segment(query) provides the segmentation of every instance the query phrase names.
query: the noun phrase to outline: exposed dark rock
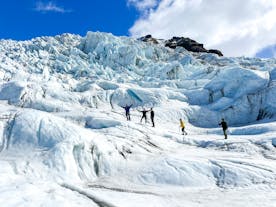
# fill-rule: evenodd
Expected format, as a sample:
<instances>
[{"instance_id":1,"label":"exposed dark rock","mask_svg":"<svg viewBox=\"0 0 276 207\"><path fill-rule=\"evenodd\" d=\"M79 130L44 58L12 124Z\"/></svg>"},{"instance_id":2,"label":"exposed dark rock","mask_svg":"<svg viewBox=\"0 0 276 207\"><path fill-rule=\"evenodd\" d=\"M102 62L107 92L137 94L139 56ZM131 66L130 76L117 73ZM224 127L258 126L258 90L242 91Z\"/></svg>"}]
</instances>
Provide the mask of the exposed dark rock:
<instances>
[{"instance_id":1,"label":"exposed dark rock","mask_svg":"<svg viewBox=\"0 0 276 207\"><path fill-rule=\"evenodd\" d=\"M148 35L147 35L143 37L139 38L139 40L146 42L150 42L155 44L159 44L158 43L157 39L153 38L150 34Z\"/></svg>"},{"instance_id":2,"label":"exposed dark rock","mask_svg":"<svg viewBox=\"0 0 276 207\"><path fill-rule=\"evenodd\" d=\"M216 54L220 56L223 56L222 52L218 50L215 49L211 49L206 52L211 53L212 53Z\"/></svg>"},{"instance_id":3,"label":"exposed dark rock","mask_svg":"<svg viewBox=\"0 0 276 207\"><path fill-rule=\"evenodd\" d=\"M212 53L216 54L220 56L223 56L223 54L218 50L213 49L209 50L205 49L203 44L196 42L196 41L189 38L181 37L172 37L174 38L165 41L165 46L168 47L173 48L173 49L177 47L184 47L186 50L194 52L203 52Z\"/></svg>"},{"instance_id":4,"label":"exposed dark rock","mask_svg":"<svg viewBox=\"0 0 276 207\"><path fill-rule=\"evenodd\" d=\"M168 47L173 48L180 47L184 47L186 50L194 52L207 52L207 51L203 46L203 44L201 44L189 38L179 37L173 37L173 38L166 41L165 42L165 46Z\"/></svg>"},{"instance_id":5,"label":"exposed dark rock","mask_svg":"<svg viewBox=\"0 0 276 207\"><path fill-rule=\"evenodd\" d=\"M189 38L181 37L174 37L170 39L165 41L165 47L168 47L174 49L177 47L182 47L189 51L194 52L201 52L212 53L216 54L220 56L223 56L222 52L218 50L214 49L210 49L210 50L205 49L203 44L196 42L196 41ZM139 38L139 40L146 42L151 42L157 44L158 44L158 41L149 34L143 37Z\"/></svg>"}]
</instances>

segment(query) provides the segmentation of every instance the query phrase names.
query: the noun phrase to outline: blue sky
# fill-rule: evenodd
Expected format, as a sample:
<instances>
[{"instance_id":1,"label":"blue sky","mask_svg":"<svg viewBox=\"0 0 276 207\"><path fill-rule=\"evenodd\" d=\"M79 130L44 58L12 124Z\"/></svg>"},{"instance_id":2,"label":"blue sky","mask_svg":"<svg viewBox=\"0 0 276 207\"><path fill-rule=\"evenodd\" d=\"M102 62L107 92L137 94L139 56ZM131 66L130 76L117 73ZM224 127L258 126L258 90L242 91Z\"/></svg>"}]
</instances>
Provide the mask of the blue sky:
<instances>
[{"instance_id":1,"label":"blue sky","mask_svg":"<svg viewBox=\"0 0 276 207\"><path fill-rule=\"evenodd\" d=\"M51 36L66 33L80 34L84 37L87 31L94 31L109 32L119 36L125 36L140 37L151 33L154 37L166 39L176 36L180 36L189 37L204 44L207 49L219 49L227 56L243 56L276 57L276 0L160 0L2 0L0 10L0 39L6 39L25 40L40 36Z\"/></svg>"},{"instance_id":2,"label":"blue sky","mask_svg":"<svg viewBox=\"0 0 276 207\"><path fill-rule=\"evenodd\" d=\"M125 0L69 0L47 1L25 0L6 0L1 2L0 13L0 38L8 39L24 40L39 36L48 35L54 35L68 32L71 33L85 35L87 31L95 31L110 32L116 35L129 35L128 29L132 26L138 14L134 6L128 6Z\"/></svg>"}]
</instances>

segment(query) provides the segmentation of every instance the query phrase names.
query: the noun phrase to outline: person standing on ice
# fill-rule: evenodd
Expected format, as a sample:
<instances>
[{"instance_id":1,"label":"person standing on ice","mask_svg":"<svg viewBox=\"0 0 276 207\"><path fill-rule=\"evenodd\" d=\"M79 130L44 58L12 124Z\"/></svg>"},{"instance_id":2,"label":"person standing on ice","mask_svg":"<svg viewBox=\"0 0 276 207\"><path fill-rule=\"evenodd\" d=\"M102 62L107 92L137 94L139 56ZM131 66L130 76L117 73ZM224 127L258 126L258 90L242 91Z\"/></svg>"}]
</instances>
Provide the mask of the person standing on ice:
<instances>
[{"instance_id":1,"label":"person standing on ice","mask_svg":"<svg viewBox=\"0 0 276 207\"><path fill-rule=\"evenodd\" d=\"M221 122L218 124L222 126L223 132L226 140L227 138L227 131L228 127L227 124L223 118L222 118Z\"/></svg>"},{"instance_id":2,"label":"person standing on ice","mask_svg":"<svg viewBox=\"0 0 276 207\"><path fill-rule=\"evenodd\" d=\"M185 130L185 125L182 119L180 119L180 125L182 133L182 135L187 135L187 132Z\"/></svg>"},{"instance_id":3,"label":"person standing on ice","mask_svg":"<svg viewBox=\"0 0 276 207\"><path fill-rule=\"evenodd\" d=\"M131 108L133 104L129 105L125 105L124 107L121 107L125 109L125 113L126 115L127 121L130 121L130 108Z\"/></svg>"},{"instance_id":4,"label":"person standing on ice","mask_svg":"<svg viewBox=\"0 0 276 207\"><path fill-rule=\"evenodd\" d=\"M155 127L154 118L154 112L152 107L150 110L150 116L152 124L152 127Z\"/></svg>"},{"instance_id":5,"label":"person standing on ice","mask_svg":"<svg viewBox=\"0 0 276 207\"><path fill-rule=\"evenodd\" d=\"M151 111L149 110L147 110L143 108L143 110L142 111L138 110L138 111L142 113L142 116L140 122L141 124L144 117L145 120L145 123L147 123L147 112Z\"/></svg>"}]
</instances>

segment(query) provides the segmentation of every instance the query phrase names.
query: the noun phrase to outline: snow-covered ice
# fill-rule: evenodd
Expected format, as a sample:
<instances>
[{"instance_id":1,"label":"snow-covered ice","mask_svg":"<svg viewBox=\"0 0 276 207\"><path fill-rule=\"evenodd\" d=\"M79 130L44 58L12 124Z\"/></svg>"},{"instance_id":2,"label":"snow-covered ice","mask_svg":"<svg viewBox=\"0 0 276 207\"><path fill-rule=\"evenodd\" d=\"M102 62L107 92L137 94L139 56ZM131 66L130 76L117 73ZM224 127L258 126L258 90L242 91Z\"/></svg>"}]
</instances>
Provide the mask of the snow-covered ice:
<instances>
[{"instance_id":1,"label":"snow-covered ice","mask_svg":"<svg viewBox=\"0 0 276 207\"><path fill-rule=\"evenodd\" d=\"M240 57L236 58L219 57L215 54L199 53L191 53L182 48L172 49L126 37L117 37L110 34L89 31L85 37L69 34L52 37L42 37L26 41L0 40L0 47L0 190L0 198L1 206L118 206L123 207L146 206L150 207L175 206L245 206L255 207L262 206L272 207L276 205L276 60ZM149 123L140 123L141 114L138 110L154 107L156 128ZM225 140L221 129L218 125L222 117L229 123L228 135L229 139ZM188 135L182 137L178 123L180 118L184 119ZM127 121L122 107L131 104L131 121Z\"/></svg>"}]
</instances>

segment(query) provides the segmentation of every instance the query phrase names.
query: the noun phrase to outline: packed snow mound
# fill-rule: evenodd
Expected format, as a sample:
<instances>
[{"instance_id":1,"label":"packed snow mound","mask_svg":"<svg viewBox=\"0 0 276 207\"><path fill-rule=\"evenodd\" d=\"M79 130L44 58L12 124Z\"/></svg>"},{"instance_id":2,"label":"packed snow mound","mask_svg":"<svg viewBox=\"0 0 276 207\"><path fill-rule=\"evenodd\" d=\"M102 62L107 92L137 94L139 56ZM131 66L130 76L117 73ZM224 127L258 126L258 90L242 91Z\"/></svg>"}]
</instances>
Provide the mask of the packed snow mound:
<instances>
[{"instance_id":1,"label":"packed snow mound","mask_svg":"<svg viewBox=\"0 0 276 207\"><path fill-rule=\"evenodd\" d=\"M66 140L71 140L78 138L78 133L76 129L68 124L67 124L61 119L57 117L52 116L47 113L40 112L35 110L28 110L17 114L12 124L12 132L10 130L9 147L20 147L31 146L39 148L49 148L49 149L53 148L58 144Z\"/></svg>"},{"instance_id":2,"label":"packed snow mound","mask_svg":"<svg viewBox=\"0 0 276 207\"><path fill-rule=\"evenodd\" d=\"M216 77L209 83L205 87L206 89L211 91L214 93L213 97L216 99L224 97L234 98L238 98L246 94L255 93L264 89L268 86L269 80L269 73L266 71L257 71L239 68L231 68L227 70L224 70ZM221 94L221 97L215 94ZM217 101L215 100L213 99L213 101Z\"/></svg>"},{"instance_id":3,"label":"packed snow mound","mask_svg":"<svg viewBox=\"0 0 276 207\"><path fill-rule=\"evenodd\" d=\"M94 180L97 176L112 173L110 166L118 162L117 159L122 156L113 153L114 150L112 145L100 135L87 130L78 126L71 122L44 112L28 109L16 113L8 123L6 130L3 131L3 140L1 139L1 146L2 150L7 150L18 156L34 156L41 159L43 164L50 168L57 177L64 176L64 179ZM87 127L98 126L93 128L102 128L116 126L117 122L115 121L106 121L93 119L93 125L91 120L87 120ZM41 154L37 153L41 151ZM41 176L46 176L42 174Z\"/></svg>"},{"instance_id":4,"label":"packed snow mound","mask_svg":"<svg viewBox=\"0 0 276 207\"><path fill-rule=\"evenodd\" d=\"M114 127L121 124L119 121L106 119L102 118L102 119L90 117L87 117L86 122L86 127L94 129L99 129L111 127Z\"/></svg>"},{"instance_id":5,"label":"packed snow mound","mask_svg":"<svg viewBox=\"0 0 276 207\"><path fill-rule=\"evenodd\" d=\"M217 186L224 187L242 186L247 185L250 183L262 183L263 181L268 182L274 182L275 177L268 171L264 169L260 173L260 169L255 169L260 163L257 164L255 163L245 161L237 162L234 160L208 160L206 163L206 160L191 160L193 161L186 160L184 161L179 159L171 158L167 158L165 159L159 160L152 163L147 163L150 168L146 167L144 168L139 176L140 180L144 183L151 184L156 184L156 183L194 187L202 187L206 186L213 187ZM243 174L245 176L239 176Z\"/></svg>"}]
</instances>

